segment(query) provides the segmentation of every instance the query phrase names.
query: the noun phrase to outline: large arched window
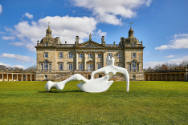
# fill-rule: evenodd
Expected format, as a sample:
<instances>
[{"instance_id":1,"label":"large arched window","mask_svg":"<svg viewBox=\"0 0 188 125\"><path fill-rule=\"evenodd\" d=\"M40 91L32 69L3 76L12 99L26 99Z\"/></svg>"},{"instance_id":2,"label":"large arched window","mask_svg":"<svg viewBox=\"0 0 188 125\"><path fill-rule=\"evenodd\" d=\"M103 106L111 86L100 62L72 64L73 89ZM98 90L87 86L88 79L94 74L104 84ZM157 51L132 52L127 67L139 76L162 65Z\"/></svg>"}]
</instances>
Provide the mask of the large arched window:
<instances>
[{"instance_id":1,"label":"large arched window","mask_svg":"<svg viewBox=\"0 0 188 125\"><path fill-rule=\"evenodd\" d=\"M135 65L137 65L135 60L134 62L133 60L132 65L132 71L135 72L136 72L136 70L137 66Z\"/></svg>"}]
</instances>

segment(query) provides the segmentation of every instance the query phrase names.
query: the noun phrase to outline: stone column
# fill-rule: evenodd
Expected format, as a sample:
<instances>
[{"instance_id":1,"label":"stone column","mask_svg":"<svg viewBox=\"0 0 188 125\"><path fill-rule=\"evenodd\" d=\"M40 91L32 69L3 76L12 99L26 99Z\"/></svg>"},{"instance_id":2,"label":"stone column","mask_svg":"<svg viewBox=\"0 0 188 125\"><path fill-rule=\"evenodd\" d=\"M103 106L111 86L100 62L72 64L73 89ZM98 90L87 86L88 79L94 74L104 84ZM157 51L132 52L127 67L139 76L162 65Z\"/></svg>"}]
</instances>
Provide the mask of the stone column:
<instances>
[{"instance_id":1,"label":"stone column","mask_svg":"<svg viewBox=\"0 0 188 125\"><path fill-rule=\"evenodd\" d=\"M21 75L21 81L23 81L23 72Z\"/></svg>"},{"instance_id":2,"label":"stone column","mask_svg":"<svg viewBox=\"0 0 188 125\"><path fill-rule=\"evenodd\" d=\"M98 69L97 68L97 60L96 53L94 53L94 70Z\"/></svg>"},{"instance_id":3,"label":"stone column","mask_svg":"<svg viewBox=\"0 0 188 125\"><path fill-rule=\"evenodd\" d=\"M9 81L9 76L7 72L7 81Z\"/></svg>"},{"instance_id":4,"label":"stone column","mask_svg":"<svg viewBox=\"0 0 188 125\"><path fill-rule=\"evenodd\" d=\"M32 74L30 74L30 81L32 81Z\"/></svg>"},{"instance_id":5,"label":"stone column","mask_svg":"<svg viewBox=\"0 0 188 125\"><path fill-rule=\"evenodd\" d=\"M19 81L19 76L17 72L17 81Z\"/></svg>"},{"instance_id":6,"label":"stone column","mask_svg":"<svg viewBox=\"0 0 188 125\"><path fill-rule=\"evenodd\" d=\"M102 58L103 60L102 65L103 67L106 66L106 61L105 54L104 52Z\"/></svg>"},{"instance_id":7,"label":"stone column","mask_svg":"<svg viewBox=\"0 0 188 125\"><path fill-rule=\"evenodd\" d=\"M86 71L86 53L84 53L84 71Z\"/></svg>"},{"instance_id":8,"label":"stone column","mask_svg":"<svg viewBox=\"0 0 188 125\"><path fill-rule=\"evenodd\" d=\"M76 62L76 68L74 69L78 70L78 54L77 51L75 55L76 57L75 62L76 60L75 64Z\"/></svg>"},{"instance_id":9,"label":"stone column","mask_svg":"<svg viewBox=\"0 0 188 125\"><path fill-rule=\"evenodd\" d=\"M2 81L4 81L4 74L2 72Z\"/></svg>"},{"instance_id":10,"label":"stone column","mask_svg":"<svg viewBox=\"0 0 188 125\"><path fill-rule=\"evenodd\" d=\"M12 72L12 81L14 81L14 74Z\"/></svg>"},{"instance_id":11,"label":"stone column","mask_svg":"<svg viewBox=\"0 0 188 125\"><path fill-rule=\"evenodd\" d=\"M27 76L29 74L24 75L26 76L26 81L28 81Z\"/></svg>"}]
</instances>

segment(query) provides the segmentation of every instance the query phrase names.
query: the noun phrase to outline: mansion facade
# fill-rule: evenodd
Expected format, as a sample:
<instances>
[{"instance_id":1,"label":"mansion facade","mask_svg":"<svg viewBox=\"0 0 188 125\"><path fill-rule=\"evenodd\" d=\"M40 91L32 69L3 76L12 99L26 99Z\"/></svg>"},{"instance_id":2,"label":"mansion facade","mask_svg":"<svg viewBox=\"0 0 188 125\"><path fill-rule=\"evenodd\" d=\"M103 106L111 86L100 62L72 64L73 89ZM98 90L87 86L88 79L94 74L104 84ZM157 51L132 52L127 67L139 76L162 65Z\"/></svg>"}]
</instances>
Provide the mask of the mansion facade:
<instances>
[{"instance_id":1,"label":"mansion facade","mask_svg":"<svg viewBox=\"0 0 188 125\"><path fill-rule=\"evenodd\" d=\"M63 80L73 74L77 73L81 74L87 78L91 78L91 72L104 66L106 66L106 60L107 56L111 56L115 58L115 65L123 67L127 69L129 73L131 80L144 80L143 63L143 51L144 47L142 43L138 39L134 37L134 32L131 27L128 33L128 38L121 37L119 44L114 43L112 44L107 44L103 35L101 38L101 42L99 43L92 40L91 34L90 33L88 41L80 43L79 40L79 36L75 37L75 44L69 44L66 42L62 44L59 37L53 38L52 35L52 31L49 25L46 31L46 35L40 42L39 40L36 47L37 59L37 63L36 80ZM100 77L104 74L99 74L95 77Z\"/></svg>"}]
</instances>

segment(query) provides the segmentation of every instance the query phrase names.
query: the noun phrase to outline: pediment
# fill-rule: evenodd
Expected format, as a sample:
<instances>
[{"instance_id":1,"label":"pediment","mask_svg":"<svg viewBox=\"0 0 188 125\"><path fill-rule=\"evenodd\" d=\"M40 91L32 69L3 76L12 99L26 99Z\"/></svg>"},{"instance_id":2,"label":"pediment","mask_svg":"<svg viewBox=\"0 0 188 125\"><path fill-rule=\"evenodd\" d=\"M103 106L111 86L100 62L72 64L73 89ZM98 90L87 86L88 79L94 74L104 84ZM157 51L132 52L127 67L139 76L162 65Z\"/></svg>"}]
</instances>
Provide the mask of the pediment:
<instances>
[{"instance_id":1,"label":"pediment","mask_svg":"<svg viewBox=\"0 0 188 125\"><path fill-rule=\"evenodd\" d=\"M93 48L104 47L102 45L96 42L92 41L87 41L78 45L80 46L78 47L83 47L86 48L84 47L89 48Z\"/></svg>"}]
</instances>

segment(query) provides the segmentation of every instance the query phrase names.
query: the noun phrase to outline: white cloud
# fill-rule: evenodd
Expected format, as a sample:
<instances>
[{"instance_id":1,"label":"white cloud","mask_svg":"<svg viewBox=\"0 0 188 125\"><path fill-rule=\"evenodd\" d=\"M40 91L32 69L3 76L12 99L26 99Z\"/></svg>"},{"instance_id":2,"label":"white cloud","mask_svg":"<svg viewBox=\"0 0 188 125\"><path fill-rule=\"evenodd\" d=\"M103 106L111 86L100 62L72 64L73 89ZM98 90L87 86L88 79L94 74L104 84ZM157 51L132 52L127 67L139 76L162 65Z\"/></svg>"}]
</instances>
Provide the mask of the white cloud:
<instances>
[{"instance_id":1,"label":"white cloud","mask_svg":"<svg viewBox=\"0 0 188 125\"><path fill-rule=\"evenodd\" d=\"M107 23L116 25L120 25L121 23L121 18L117 17L119 16L125 18L131 18L135 16L136 14L136 9L137 9L142 6L148 6L151 4L152 0L73 0L75 5L75 6L87 8L87 9L91 10L96 17L98 21Z\"/></svg>"},{"instance_id":2,"label":"white cloud","mask_svg":"<svg viewBox=\"0 0 188 125\"><path fill-rule=\"evenodd\" d=\"M11 66L10 65L0 62L0 65L3 65L9 67L7 66Z\"/></svg>"},{"instance_id":3,"label":"white cloud","mask_svg":"<svg viewBox=\"0 0 188 125\"><path fill-rule=\"evenodd\" d=\"M11 67L15 67L24 69L26 68L22 65L14 65Z\"/></svg>"},{"instance_id":4,"label":"white cloud","mask_svg":"<svg viewBox=\"0 0 188 125\"><path fill-rule=\"evenodd\" d=\"M15 46L24 46L24 43L22 42L12 42L11 44Z\"/></svg>"},{"instance_id":5,"label":"white cloud","mask_svg":"<svg viewBox=\"0 0 188 125\"><path fill-rule=\"evenodd\" d=\"M33 15L27 12L23 15L26 17L30 19L34 18L33 17Z\"/></svg>"},{"instance_id":6,"label":"white cloud","mask_svg":"<svg viewBox=\"0 0 188 125\"><path fill-rule=\"evenodd\" d=\"M166 58L173 58L175 56L173 55L170 55L166 56Z\"/></svg>"},{"instance_id":7,"label":"white cloud","mask_svg":"<svg viewBox=\"0 0 188 125\"><path fill-rule=\"evenodd\" d=\"M63 43L65 42L63 41L67 41L67 43L74 43L75 41L75 36L79 36L81 42L84 38L88 38L89 33L91 33L96 30L96 27L97 23L95 19L91 17L75 17L63 16L65 17L56 16L52 17L48 16L47 17L40 19L37 21L32 21L31 23L27 21L24 21L20 22L16 25L15 25L13 30L8 29L11 33L12 35L17 37L20 41L21 42L12 43L13 45L20 46L24 46L33 51L35 50L34 46L36 45L37 41L42 39L45 35L48 23L50 22L50 26L52 30L52 33L54 37L60 37Z\"/></svg>"},{"instance_id":8,"label":"white cloud","mask_svg":"<svg viewBox=\"0 0 188 125\"><path fill-rule=\"evenodd\" d=\"M0 15L2 13L3 9L2 5L0 3Z\"/></svg>"},{"instance_id":9,"label":"white cloud","mask_svg":"<svg viewBox=\"0 0 188 125\"><path fill-rule=\"evenodd\" d=\"M14 40L16 38L13 36L3 36L2 39L5 40Z\"/></svg>"},{"instance_id":10,"label":"white cloud","mask_svg":"<svg viewBox=\"0 0 188 125\"><path fill-rule=\"evenodd\" d=\"M153 68L158 65L161 65L166 63L163 61L149 61L144 63L144 68L146 69L150 67Z\"/></svg>"},{"instance_id":11,"label":"white cloud","mask_svg":"<svg viewBox=\"0 0 188 125\"><path fill-rule=\"evenodd\" d=\"M26 56L19 55L15 54L7 53L2 53L4 54L0 55L0 57L7 58L15 59L19 61L26 62L32 62L32 59L30 57Z\"/></svg>"},{"instance_id":12,"label":"white cloud","mask_svg":"<svg viewBox=\"0 0 188 125\"><path fill-rule=\"evenodd\" d=\"M99 29L97 32L97 36L101 36L99 37L103 36L106 36L107 33L105 32L103 32Z\"/></svg>"},{"instance_id":13,"label":"white cloud","mask_svg":"<svg viewBox=\"0 0 188 125\"><path fill-rule=\"evenodd\" d=\"M188 56L184 56L180 58L178 58L170 59L166 61L151 61L144 63L144 68L148 68L151 67L152 68L158 65L167 64L177 64L178 65L184 62L188 62Z\"/></svg>"},{"instance_id":14,"label":"white cloud","mask_svg":"<svg viewBox=\"0 0 188 125\"><path fill-rule=\"evenodd\" d=\"M181 49L186 48L187 50L188 46L188 34L175 34L173 39L171 40L169 44L162 45L158 47L154 48L157 50L161 50L172 49Z\"/></svg>"}]
</instances>

